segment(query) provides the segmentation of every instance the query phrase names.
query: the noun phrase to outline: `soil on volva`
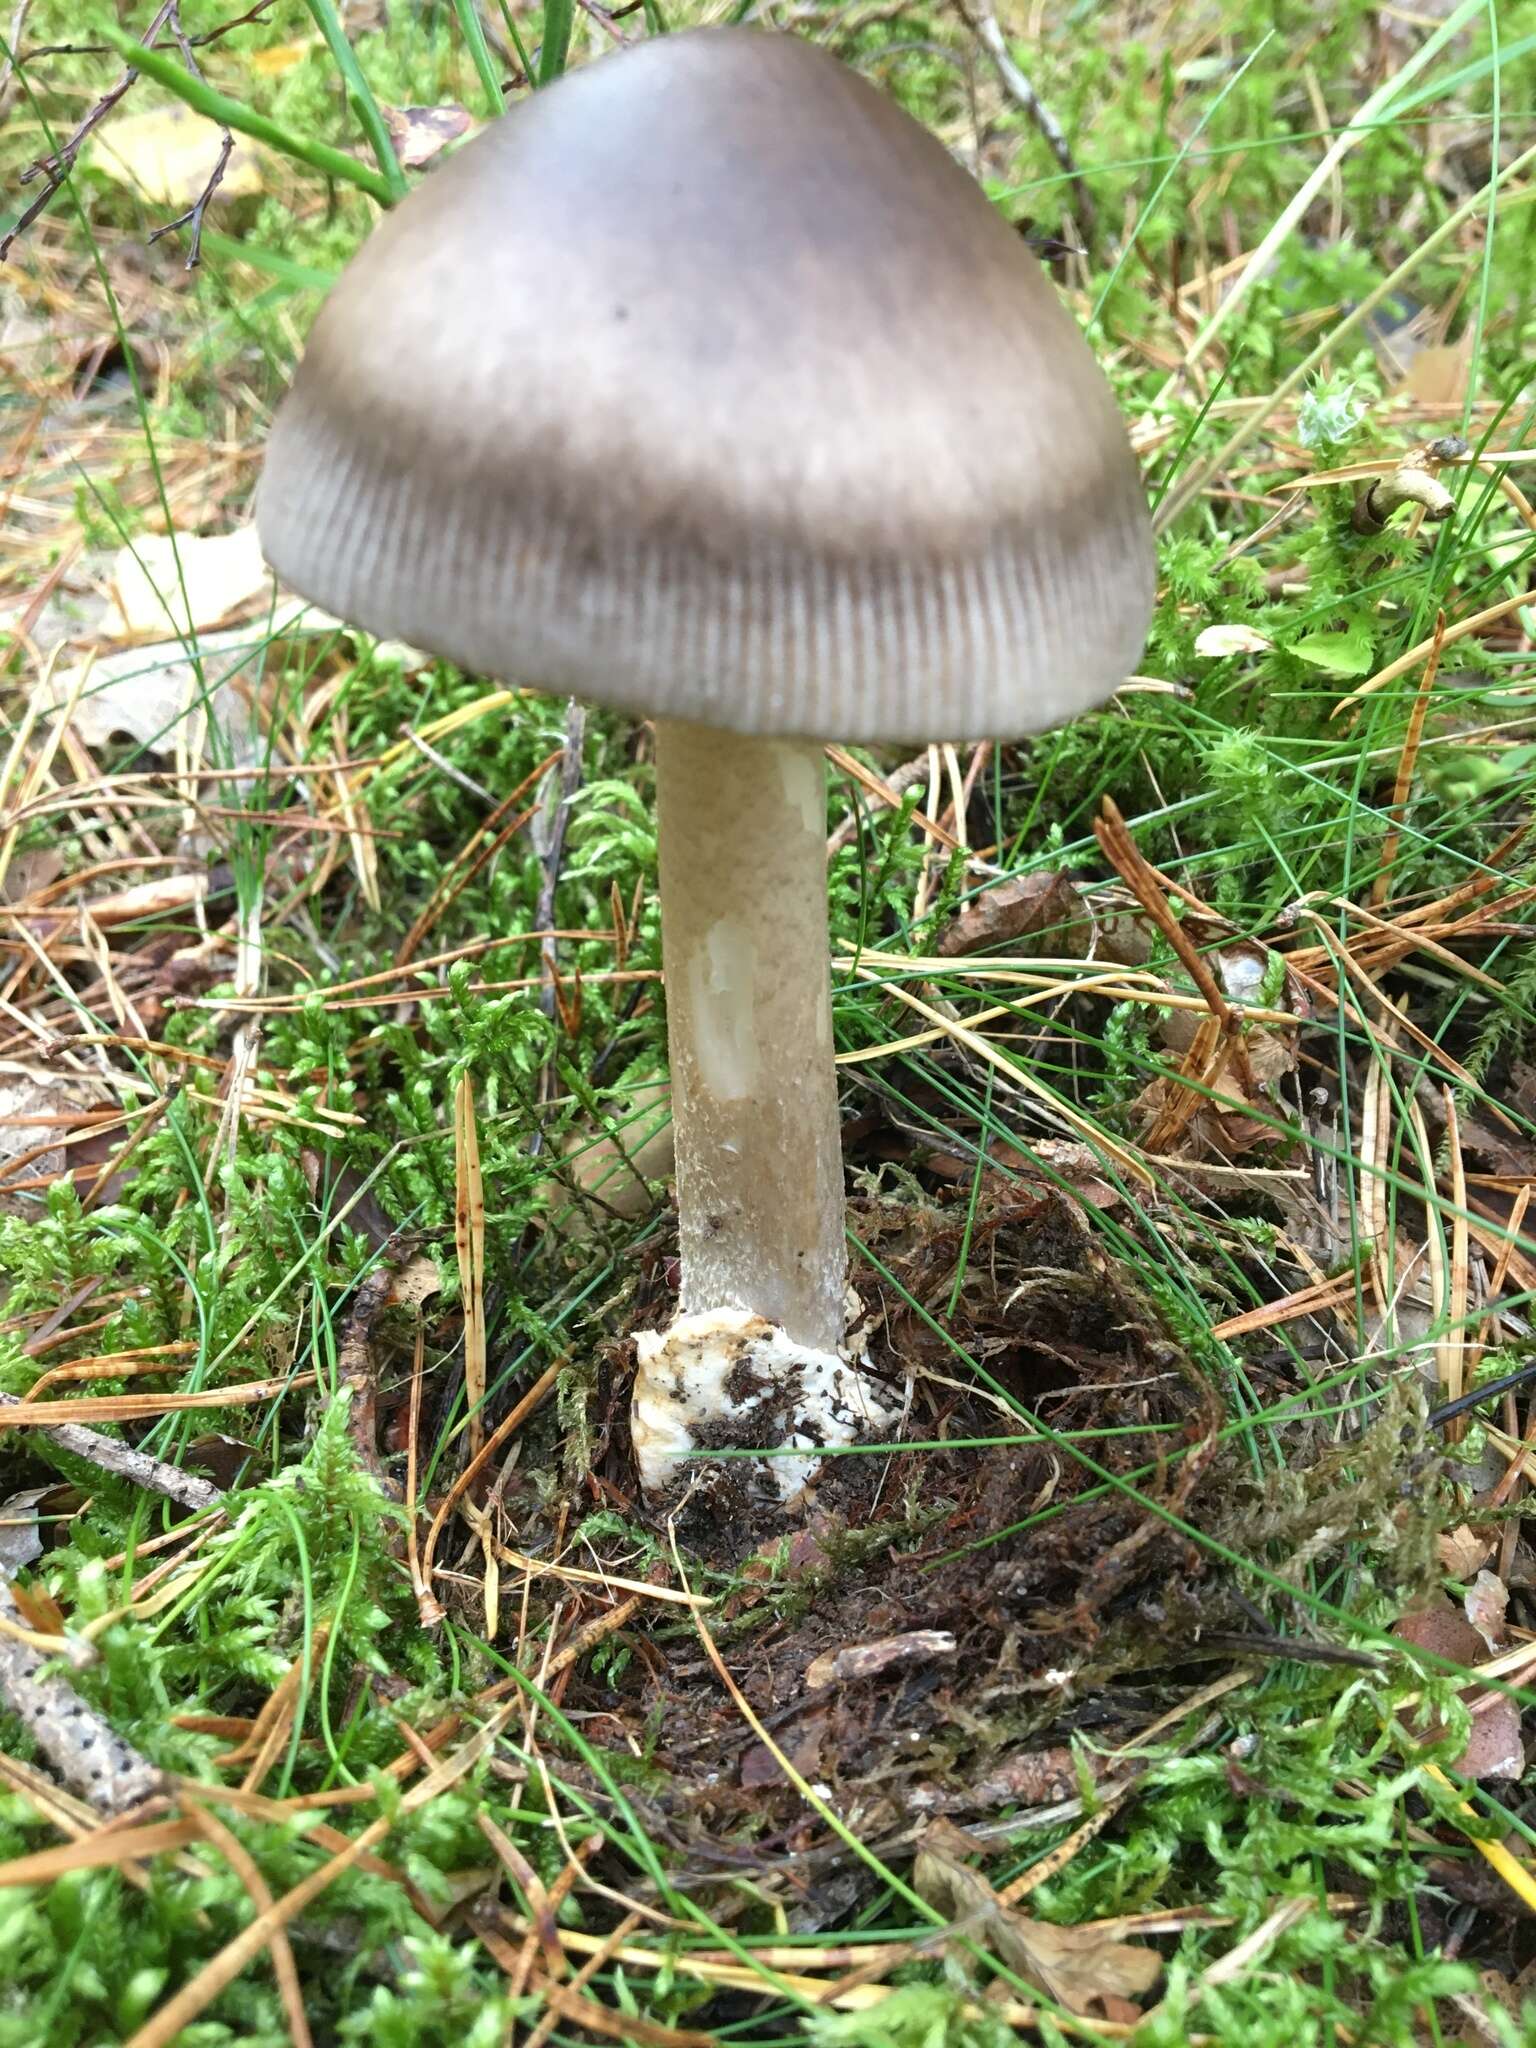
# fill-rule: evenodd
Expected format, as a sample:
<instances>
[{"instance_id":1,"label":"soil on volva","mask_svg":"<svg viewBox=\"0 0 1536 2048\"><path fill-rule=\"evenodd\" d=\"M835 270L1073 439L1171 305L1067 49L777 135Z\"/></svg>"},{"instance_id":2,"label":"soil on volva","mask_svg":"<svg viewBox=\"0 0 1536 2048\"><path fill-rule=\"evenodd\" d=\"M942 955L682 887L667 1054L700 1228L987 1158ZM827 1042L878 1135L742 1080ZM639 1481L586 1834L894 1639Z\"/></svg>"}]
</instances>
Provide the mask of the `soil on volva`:
<instances>
[{"instance_id":1,"label":"soil on volva","mask_svg":"<svg viewBox=\"0 0 1536 2048\"><path fill-rule=\"evenodd\" d=\"M964 1205L935 1211L884 1202L852 1205L850 1224L900 1286L860 1263L872 1370L912 1395L904 1424L883 1452L827 1459L810 1504L787 1516L770 1481L745 1460L712 1465L675 1517L676 1542L696 1584L726 1570L735 1582L708 1615L711 1635L762 1726L805 1779L835 1793L840 1811L866 1840L899 1840L941 1813L972 1820L1000 1807L1071 1799L1081 1790L1070 1735L1122 1741L1214 1671L1201 1638L1253 1622L1197 1543L1165 1518L1197 1528L1220 1516L1222 1404L1067 1194L1019 1186L989 1190L967 1229ZM680 1849L724 1869L738 1850L789 1850L813 1814L729 1695L688 1618L654 1604L622 1637L629 1656L574 1675L560 1702L593 1744L644 1767L626 1779L648 1825ZM637 1502L624 1422L633 1340L620 1334L607 1346L590 1489ZM983 1387L954 1345L1056 1432L1121 1432L1077 1440L1097 1471L1051 1441L969 1442L1032 1435L1015 1411ZM628 1309L628 1328L653 1327L670 1313L668 1261L658 1255ZM860 1659L827 1676L838 1651L882 1646ZM1137 1499L1107 1482L1134 1474ZM961 1260L965 1281L948 1306Z\"/></svg>"}]
</instances>

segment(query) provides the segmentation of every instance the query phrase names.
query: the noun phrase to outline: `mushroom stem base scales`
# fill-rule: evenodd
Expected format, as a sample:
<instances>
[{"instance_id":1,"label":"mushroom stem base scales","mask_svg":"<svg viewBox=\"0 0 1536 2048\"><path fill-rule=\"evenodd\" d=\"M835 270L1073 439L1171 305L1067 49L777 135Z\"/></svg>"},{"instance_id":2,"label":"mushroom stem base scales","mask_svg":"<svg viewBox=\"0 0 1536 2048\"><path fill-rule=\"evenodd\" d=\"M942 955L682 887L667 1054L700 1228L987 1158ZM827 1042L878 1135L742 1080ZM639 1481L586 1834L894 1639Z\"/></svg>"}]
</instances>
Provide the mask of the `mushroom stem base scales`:
<instances>
[{"instance_id":1,"label":"mushroom stem base scales","mask_svg":"<svg viewBox=\"0 0 1536 2048\"><path fill-rule=\"evenodd\" d=\"M844 1336L846 1265L842 1158L831 1023L827 933L825 768L821 747L802 741L745 737L684 723L656 721L663 940L677 1161L683 1316L731 1307L761 1316L803 1347L835 1353Z\"/></svg>"}]
</instances>

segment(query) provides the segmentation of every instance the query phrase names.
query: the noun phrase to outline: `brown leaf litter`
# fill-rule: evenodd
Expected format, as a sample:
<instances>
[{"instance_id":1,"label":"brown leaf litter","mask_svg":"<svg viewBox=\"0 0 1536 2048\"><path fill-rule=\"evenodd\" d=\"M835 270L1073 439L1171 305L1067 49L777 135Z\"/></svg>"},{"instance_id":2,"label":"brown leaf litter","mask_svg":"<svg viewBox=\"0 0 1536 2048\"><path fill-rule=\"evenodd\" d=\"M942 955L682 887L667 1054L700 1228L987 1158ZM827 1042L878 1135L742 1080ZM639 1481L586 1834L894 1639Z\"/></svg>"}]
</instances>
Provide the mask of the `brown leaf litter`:
<instances>
[{"instance_id":1,"label":"brown leaf litter","mask_svg":"<svg viewBox=\"0 0 1536 2048\"><path fill-rule=\"evenodd\" d=\"M912 1878L918 1892L952 1921L967 1924L968 1931L1033 1987L1046 1993L1069 2012L1085 2015L1104 2012L1112 2000L1134 2000L1150 1989L1162 1972L1162 1956L1145 1944L1118 1940L1096 1926L1059 1926L1022 1914L958 1853L974 1847L960 1831L941 1821L927 1830L919 1845Z\"/></svg>"},{"instance_id":2,"label":"brown leaf litter","mask_svg":"<svg viewBox=\"0 0 1536 2048\"><path fill-rule=\"evenodd\" d=\"M1475 1681L1460 1693L1473 1719L1468 1741L1452 1767L1459 1775L1474 1779L1519 1780L1525 1767L1521 1712L1517 1703L1503 1694L1488 1692ZM1399 1620L1393 1632L1400 1639L1442 1660L1471 1668L1490 1660L1490 1642L1481 1628L1444 1598L1440 1598ZM1427 1743L1438 1740L1444 1731L1442 1722L1423 1719L1414 1731Z\"/></svg>"}]
</instances>

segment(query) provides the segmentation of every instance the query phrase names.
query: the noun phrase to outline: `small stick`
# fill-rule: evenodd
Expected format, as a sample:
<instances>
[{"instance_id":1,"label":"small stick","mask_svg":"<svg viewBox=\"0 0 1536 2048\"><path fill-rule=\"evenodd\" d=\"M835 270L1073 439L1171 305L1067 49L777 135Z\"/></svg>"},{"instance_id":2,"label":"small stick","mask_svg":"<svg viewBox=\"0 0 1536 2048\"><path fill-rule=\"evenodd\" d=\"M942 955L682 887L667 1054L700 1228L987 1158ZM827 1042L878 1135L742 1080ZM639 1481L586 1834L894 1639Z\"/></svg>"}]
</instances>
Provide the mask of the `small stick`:
<instances>
[{"instance_id":1,"label":"small stick","mask_svg":"<svg viewBox=\"0 0 1536 2048\"><path fill-rule=\"evenodd\" d=\"M496 800L492 793L456 766L412 729L405 727L405 737L428 761L450 780L489 809L495 808Z\"/></svg>"},{"instance_id":2,"label":"small stick","mask_svg":"<svg viewBox=\"0 0 1536 2048\"><path fill-rule=\"evenodd\" d=\"M256 4L245 13L225 20L206 32L187 38L191 47L201 48L219 41L237 29L260 21L278 0L258 0ZM100 43L79 45L68 43L39 46L25 52L25 61L29 63L52 56L67 55L100 56L111 51Z\"/></svg>"},{"instance_id":3,"label":"small stick","mask_svg":"<svg viewBox=\"0 0 1536 2048\"><path fill-rule=\"evenodd\" d=\"M220 151L202 191L191 207L174 219L153 231L147 239L151 245L183 226L191 225L191 238L185 268L190 271L199 267L204 218L207 208L218 189L234 147L234 134L228 126L223 126ZM167 24L179 48L185 64L194 77L201 79L203 75L193 54L192 47L182 29L179 16L179 0L172 0L167 15Z\"/></svg>"},{"instance_id":4,"label":"small stick","mask_svg":"<svg viewBox=\"0 0 1536 2048\"><path fill-rule=\"evenodd\" d=\"M65 1423L43 1429L40 1433L67 1452L136 1485L173 1500L197 1513L219 1505L224 1497L221 1489L127 1444L77 1424ZM22 1406L19 1397L0 1393L0 1407Z\"/></svg>"},{"instance_id":5,"label":"small stick","mask_svg":"<svg viewBox=\"0 0 1536 2048\"><path fill-rule=\"evenodd\" d=\"M1085 245L1091 244L1097 228L1096 209L1061 126L1013 58L1006 39L989 5L972 14L963 0L955 0L958 14L989 55L1004 89L1034 123L1071 186L1073 210Z\"/></svg>"},{"instance_id":6,"label":"small stick","mask_svg":"<svg viewBox=\"0 0 1536 2048\"><path fill-rule=\"evenodd\" d=\"M337 1352L337 1377L349 1387L351 1396L347 1427L358 1461L390 1499L398 1497L398 1491L384 1469L377 1442L377 1373L372 1347L372 1326L389 1299L394 1275L382 1265L367 1276L360 1285L340 1331Z\"/></svg>"},{"instance_id":7,"label":"small stick","mask_svg":"<svg viewBox=\"0 0 1536 2048\"><path fill-rule=\"evenodd\" d=\"M8 233L0 237L0 263L6 260L15 241L36 222L69 178L79 154L89 136L136 82L139 70L129 64L115 85L103 94L56 153L39 159L21 174L20 183L28 184L40 177L46 181L40 194L27 206ZM177 0L165 0L141 40L146 48L151 46L176 9Z\"/></svg>"},{"instance_id":8,"label":"small stick","mask_svg":"<svg viewBox=\"0 0 1536 2048\"><path fill-rule=\"evenodd\" d=\"M120 1736L77 1694L66 1678L46 1671L55 1656L38 1650L14 1632L25 1626L9 1586L0 1583L0 1697L19 1719L65 1784L100 1811L115 1815L142 1804L164 1788L163 1774Z\"/></svg>"},{"instance_id":9,"label":"small stick","mask_svg":"<svg viewBox=\"0 0 1536 2048\"><path fill-rule=\"evenodd\" d=\"M0 64L0 120L4 119L15 95L20 69L18 53L20 40L32 0L17 0Z\"/></svg>"}]
</instances>

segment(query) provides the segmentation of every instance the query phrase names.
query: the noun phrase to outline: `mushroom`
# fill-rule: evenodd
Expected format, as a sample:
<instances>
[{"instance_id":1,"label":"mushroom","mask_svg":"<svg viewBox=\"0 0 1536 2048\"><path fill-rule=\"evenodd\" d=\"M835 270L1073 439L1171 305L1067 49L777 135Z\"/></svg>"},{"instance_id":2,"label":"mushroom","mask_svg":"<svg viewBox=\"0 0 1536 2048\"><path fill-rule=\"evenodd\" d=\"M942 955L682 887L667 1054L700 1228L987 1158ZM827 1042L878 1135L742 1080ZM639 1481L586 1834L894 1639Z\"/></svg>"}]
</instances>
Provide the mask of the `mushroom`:
<instances>
[{"instance_id":1,"label":"mushroom","mask_svg":"<svg viewBox=\"0 0 1536 2048\"><path fill-rule=\"evenodd\" d=\"M374 233L329 295L271 432L257 510L264 551L284 580L334 613L477 670L654 718L664 947L681 1244L679 1318L643 1340L631 1420L643 1484L663 1491L699 1440L798 1453L766 1462L786 1499L814 1474L817 1449L888 1425L891 1399L845 1351L847 1271L827 944L823 743L1017 735L1075 715L1112 693L1140 656L1154 592L1151 534L1137 467L1106 381L1030 251L925 129L826 53L789 37L733 27L662 36L605 57L524 101L438 168Z\"/></svg>"}]
</instances>

